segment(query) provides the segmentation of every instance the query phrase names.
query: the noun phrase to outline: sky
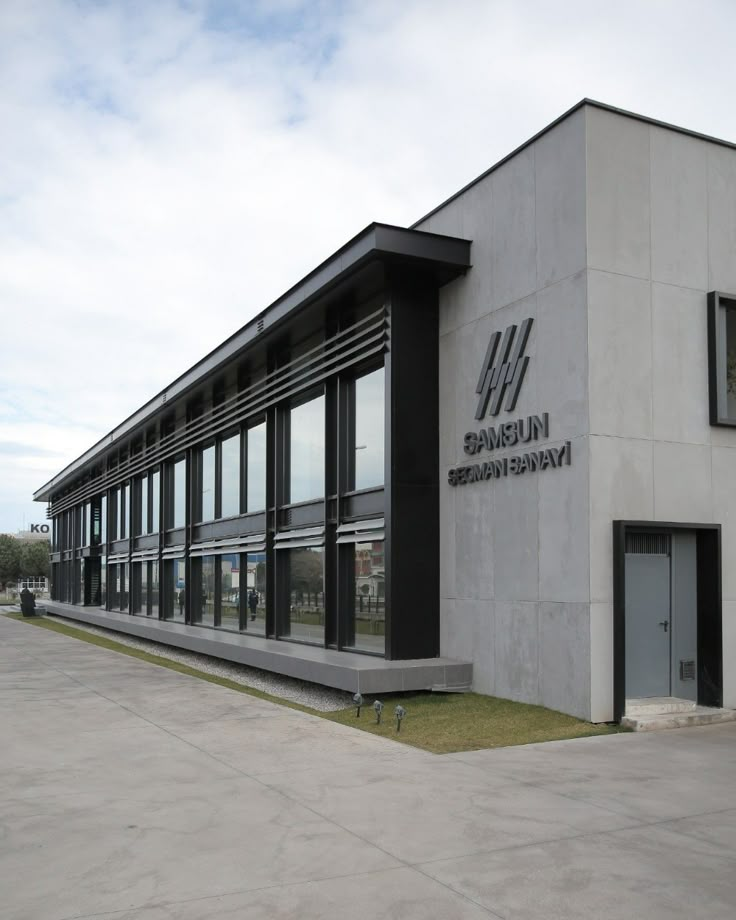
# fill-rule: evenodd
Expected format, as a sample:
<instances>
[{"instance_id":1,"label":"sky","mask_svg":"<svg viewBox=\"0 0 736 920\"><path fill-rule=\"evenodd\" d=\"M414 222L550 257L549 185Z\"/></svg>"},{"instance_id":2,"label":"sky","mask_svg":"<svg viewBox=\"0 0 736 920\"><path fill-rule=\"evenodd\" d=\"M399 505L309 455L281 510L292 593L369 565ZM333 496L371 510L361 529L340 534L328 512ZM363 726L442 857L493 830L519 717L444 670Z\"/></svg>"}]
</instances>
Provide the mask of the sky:
<instances>
[{"instance_id":1,"label":"sky","mask_svg":"<svg viewBox=\"0 0 736 920\"><path fill-rule=\"evenodd\" d=\"M732 49L736 31L734 0L400 0L241 0L116 0L0 0L0 532L13 532L45 519L45 506L31 501L33 492L178 375L267 306L337 248L374 220L408 226L585 96L736 142Z\"/></svg>"}]
</instances>

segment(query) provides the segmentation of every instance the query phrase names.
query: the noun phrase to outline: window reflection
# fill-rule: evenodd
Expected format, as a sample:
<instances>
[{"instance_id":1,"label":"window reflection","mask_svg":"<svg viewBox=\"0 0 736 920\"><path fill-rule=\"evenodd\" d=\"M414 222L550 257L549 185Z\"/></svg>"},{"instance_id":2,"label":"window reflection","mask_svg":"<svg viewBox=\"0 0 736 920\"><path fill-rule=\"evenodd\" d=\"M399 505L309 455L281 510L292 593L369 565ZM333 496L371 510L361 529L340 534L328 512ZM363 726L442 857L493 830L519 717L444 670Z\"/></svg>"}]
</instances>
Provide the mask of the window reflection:
<instances>
[{"instance_id":1,"label":"window reflection","mask_svg":"<svg viewBox=\"0 0 736 920\"><path fill-rule=\"evenodd\" d=\"M240 630L240 603L241 585L240 558L239 554L225 554L220 557L220 610L219 625L223 628L233 630Z\"/></svg>"},{"instance_id":2,"label":"window reflection","mask_svg":"<svg viewBox=\"0 0 736 920\"><path fill-rule=\"evenodd\" d=\"M349 569L351 582L350 587L350 614L347 625L346 648L385 654L385 582L384 541L376 541L344 546L344 550L351 556Z\"/></svg>"},{"instance_id":3,"label":"window reflection","mask_svg":"<svg viewBox=\"0 0 736 920\"><path fill-rule=\"evenodd\" d=\"M151 479L151 523L150 532L155 533L159 531L160 483L160 472L157 470L153 472Z\"/></svg>"},{"instance_id":4,"label":"window reflection","mask_svg":"<svg viewBox=\"0 0 736 920\"><path fill-rule=\"evenodd\" d=\"M217 557L212 555L191 559L191 592L192 622L201 625L214 626L215 620L215 590Z\"/></svg>"},{"instance_id":5,"label":"window reflection","mask_svg":"<svg viewBox=\"0 0 736 920\"><path fill-rule=\"evenodd\" d=\"M282 613L281 636L316 644L324 644L325 599L324 594L324 547L308 547L285 550L279 553L278 562L287 566L286 581L288 588L286 609Z\"/></svg>"},{"instance_id":6,"label":"window reflection","mask_svg":"<svg viewBox=\"0 0 736 920\"><path fill-rule=\"evenodd\" d=\"M247 449L246 512L263 511L266 507L266 421L249 429L247 433Z\"/></svg>"},{"instance_id":7,"label":"window reflection","mask_svg":"<svg viewBox=\"0 0 736 920\"><path fill-rule=\"evenodd\" d=\"M186 598L185 561L183 557L164 561L164 581L165 585L163 614L165 619L171 619L181 621L185 620Z\"/></svg>"},{"instance_id":8,"label":"window reflection","mask_svg":"<svg viewBox=\"0 0 736 920\"><path fill-rule=\"evenodd\" d=\"M213 445L201 451L201 471L202 475L201 484L201 511L200 520L205 521L213 520L215 516L215 446Z\"/></svg>"},{"instance_id":9,"label":"window reflection","mask_svg":"<svg viewBox=\"0 0 736 920\"><path fill-rule=\"evenodd\" d=\"M325 488L325 397L323 395L290 410L290 502L295 503L323 497Z\"/></svg>"},{"instance_id":10,"label":"window reflection","mask_svg":"<svg viewBox=\"0 0 736 920\"><path fill-rule=\"evenodd\" d=\"M173 468L172 485L173 494L172 499L172 520L171 527L176 528L185 526L186 506L186 459L182 458L174 464Z\"/></svg>"},{"instance_id":11,"label":"window reflection","mask_svg":"<svg viewBox=\"0 0 736 920\"><path fill-rule=\"evenodd\" d=\"M356 490L380 486L384 484L384 368L380 369L357 379L355 383L355 479L354 486Z\"/></svg>"},{"instance_id":12,"label":"window reflection","mask_svg":"<svg viewBox=\"0 0 736 920\"><path fill-rule=\"evenodd\" d=\"M249 632L253 632L260 635L266 635L266 553L251 553L246 556L247 595L245 629Z\"/></svg>"},{"instance_id":13,"label":"window reflection","mask_svg":"<svg viewBox=\"0 0 736 920\"><path fill-rule=\"evenodd\" d=\"M222 441L221 448L221 517L237 516L240 512L240 435L238 434Z\"/></svg>"}]
</instances>

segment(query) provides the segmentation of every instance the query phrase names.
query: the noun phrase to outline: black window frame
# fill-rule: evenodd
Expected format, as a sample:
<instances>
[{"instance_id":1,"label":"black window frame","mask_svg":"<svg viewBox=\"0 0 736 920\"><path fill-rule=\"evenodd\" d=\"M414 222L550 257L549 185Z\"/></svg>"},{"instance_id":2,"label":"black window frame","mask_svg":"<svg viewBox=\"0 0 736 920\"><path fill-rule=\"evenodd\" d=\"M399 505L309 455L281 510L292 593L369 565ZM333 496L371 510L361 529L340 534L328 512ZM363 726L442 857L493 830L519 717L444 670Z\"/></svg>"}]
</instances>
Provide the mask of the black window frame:
<instances>
[{"instance_id":1,"label":"black window frame","mask_svg":"<svg viewBox=\"0 0 736 920\"><path fill-rule=\"evenodd\" d=\"M709 392L709 407L710 425L717 427L736 427L736 415L732 417L722 414L719 396L723 389L721 385L728 368L723 366L722 356L724 349L724 331L721 313L727 309L732 309L736 315L736 294L729 294L713 291L708 294L708 370Z\"/></svg>"}]
</instances>

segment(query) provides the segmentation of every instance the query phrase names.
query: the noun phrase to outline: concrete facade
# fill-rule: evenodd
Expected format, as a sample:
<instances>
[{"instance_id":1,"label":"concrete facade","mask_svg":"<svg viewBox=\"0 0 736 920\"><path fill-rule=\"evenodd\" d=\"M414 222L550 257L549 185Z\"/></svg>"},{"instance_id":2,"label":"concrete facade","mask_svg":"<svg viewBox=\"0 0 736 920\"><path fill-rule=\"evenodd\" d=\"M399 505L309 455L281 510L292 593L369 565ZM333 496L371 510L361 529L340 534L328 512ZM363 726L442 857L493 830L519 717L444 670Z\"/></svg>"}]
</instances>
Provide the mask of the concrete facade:
<instances>
[{"instance_id":1,"label":"concrete facade","mask_svg":"<svg viewBox=\"0 0 736 920\"><path fill-rule=\"evenodd\" d=\"M562 710L597 722L613 719L613 520L721 524L723 561L723 705L736 708L736 670L728 665L736 652L736 576L730 561L736 549L736 431L709 425L706 293L714 290L736 292L736 148L592 104L584 104L416 225L418 229L473 239L472 270L440 291L441 623L441 655L473 660L475 690ZM463 450L463 433L541 412L549 413L548 447L571 441L571 465L452 488L447 482L447 471L472 460ZM490 334L530 317L534 320L526 352L530 361L515 411L478 421L476 386ZM494 457L519 453L519 446L494 452Z\"/></svg>"}]
</instances>

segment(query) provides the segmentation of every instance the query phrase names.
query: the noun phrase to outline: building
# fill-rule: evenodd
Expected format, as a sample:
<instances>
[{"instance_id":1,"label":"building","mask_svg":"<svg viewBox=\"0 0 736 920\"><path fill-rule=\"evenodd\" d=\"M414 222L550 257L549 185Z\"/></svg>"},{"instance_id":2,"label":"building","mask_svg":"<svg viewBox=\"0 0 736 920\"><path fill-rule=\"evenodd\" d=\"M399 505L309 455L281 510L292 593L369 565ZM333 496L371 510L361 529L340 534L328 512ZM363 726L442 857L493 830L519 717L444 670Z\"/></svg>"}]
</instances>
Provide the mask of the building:
<instances>
[{"instance_id":1,"label":"building","mask_svg":"<svg viewBox=\"0 0 736 920\"><path fill-rule=\"evenodd\" d=\"M457 685L550 707L598 722L622 718L626 698L673 695L736 709L736 358L736 146L585 100L409 229L373 224L37 492L53 519L53 595L67 614L193 647L241 660L346 688L365 690ZM230 572L247 570L255 553L261 561L254 620L246 591L233 592ZM366 613L365 587L383 600Z\"/></svg>"}]
</instances>

